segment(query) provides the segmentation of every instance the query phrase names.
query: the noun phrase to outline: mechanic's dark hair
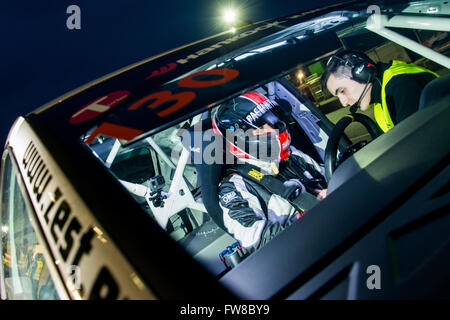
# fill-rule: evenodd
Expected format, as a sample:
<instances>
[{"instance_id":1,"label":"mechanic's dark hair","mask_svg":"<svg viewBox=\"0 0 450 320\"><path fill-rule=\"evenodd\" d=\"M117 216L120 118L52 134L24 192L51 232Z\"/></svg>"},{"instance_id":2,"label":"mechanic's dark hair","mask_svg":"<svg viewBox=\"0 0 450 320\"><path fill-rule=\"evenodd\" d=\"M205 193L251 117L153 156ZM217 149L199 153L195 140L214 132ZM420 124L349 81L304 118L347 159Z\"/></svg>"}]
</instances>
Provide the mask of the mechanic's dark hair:
<instances>
[{"instance_id":1,"label":"mechanic's dark hair","mask_svg":"<svg viewBox=\"0 0 450 320\"><path fill-rule=\"evenodd\" d=\"M325 72L322 74L321 79L322 88L325 89L327 88L326 84L331 74L334 74L337 78L348 77L358 82L363 83L370 79L375 71L375 63L365 54L361 52L350 50L344 50L333 55L328 61ZM358 67L362 67L362 74L355 74L355 69L358 69Z\"/></svg>"}]
</instances>

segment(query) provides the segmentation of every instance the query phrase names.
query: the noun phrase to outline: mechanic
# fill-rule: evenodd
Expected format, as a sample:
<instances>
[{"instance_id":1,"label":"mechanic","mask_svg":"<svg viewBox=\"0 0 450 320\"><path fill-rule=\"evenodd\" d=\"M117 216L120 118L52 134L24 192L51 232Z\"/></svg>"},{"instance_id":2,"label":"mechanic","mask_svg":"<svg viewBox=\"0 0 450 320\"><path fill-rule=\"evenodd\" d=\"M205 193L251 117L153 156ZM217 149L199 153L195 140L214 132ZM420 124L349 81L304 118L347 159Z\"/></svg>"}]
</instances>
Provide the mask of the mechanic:
<instances>
[{"instance_id":1,"label":"mechanic","mask_svg":"<svg viewBox=\"0 0 450 320\"><path fill-rule=\"evenodd\" d=\"M375 63L365 54L357 51L345 50L331 57L321 78L323 88L327 87L331 94L338 97L342 106L351 106L350 112L355 113L358 107L363 111L367 110L373 104L375 120L384 133L391 129L398 123L418 110L421 92L426 84L438 76L436 73L422 67L404 62L395 60L388 63Z\"/></svg>"},{"instance_id":2,"label":"mechanic","mask_svg":"<svg viewBox=\"0 0 450 320\"><path fill-rule=\"evenodd\" d=\"M216 134L224 137L234 162L227 171L227 175L221 182L219 186L219 203L223 213L223 222L228 231L244 248L252 250L260 248L277 234L303 215L305 211L317 203L315 195L320 190L326 187L324 176L324 169L308 155L290 145L290 137L285 124L280 118L282 111L278 105L258 92L248 92L220 106L213 118L213 128Z\"/></svg>"}]
</instances>

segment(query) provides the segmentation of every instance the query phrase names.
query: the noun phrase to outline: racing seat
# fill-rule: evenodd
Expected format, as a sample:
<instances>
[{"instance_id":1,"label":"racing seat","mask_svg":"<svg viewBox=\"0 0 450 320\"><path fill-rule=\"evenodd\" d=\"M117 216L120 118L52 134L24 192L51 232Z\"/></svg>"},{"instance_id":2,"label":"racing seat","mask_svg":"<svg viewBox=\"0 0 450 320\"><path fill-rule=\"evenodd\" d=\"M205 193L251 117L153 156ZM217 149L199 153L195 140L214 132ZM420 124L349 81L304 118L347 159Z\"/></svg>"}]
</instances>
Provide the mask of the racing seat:
<instances>
[{"instance_id":1,"label":"racing seat","mask_svg":"<svg viewBox=\"0 0 450 320\"><path fill-rule=\"evenodd\" d=\"M421 94L419 105L419 110L425 108L429 107L436 104L436 103L449 97L450 95L450 74L437 78L428 83L424 88Z\"/></svg>"},{"instance_id":2,"label":"racing seat","mask_svg":"<svg viewBox=\"0 0 450 320\"><path fill-rule=\"evenodd\" d=\"M206 210L210 219L194 230L179 242L185 249L189 252L208 270L214 275L219 277L227 271L224 268L224 264L219 257L219 253L237 241L227 232L224 224L222 214L222 210L219 205L218 191L218 187L221 180L226 173L226 165L219 162L205 161L203 151L215 141L214 139L222 139L213 132L211 116L190 127L180 136L184 148L188 150L190 155L191 161L194 165L197 173L197 186ZM224 155L223 149L221 151L220 158ZM214 137L211 141L208 137Z\"/></svg>"},{"instance_id":3,"label":"racing seat","mask_svg":"<svg viewBox=\"0 0 450 320\"><path fill-rule=\"evenodd\" d=\"M226 231L223 221L222 210L219 205L218 192L218 186L222 178L225 174L226 168L225 161L221 163L215 163L208 164L204 162L203 151L216 140L209 141L203 138L207 135L213 136L217 139L222 138L215 135L212 128L212 121L209 116L198 124L190 127L187 130L188 134L184 134L182 137L182 141L184 148L190 150L191 159L194 163L198 177L198 181L197 185L199 188L203 203L209 215L216 224L222 229ZM203 156L197 157L201 161L196 161L196 154L200 153ZM224 153L222 149L223 154L218 156L224 156Z\"/></svg>"}]
</instances>

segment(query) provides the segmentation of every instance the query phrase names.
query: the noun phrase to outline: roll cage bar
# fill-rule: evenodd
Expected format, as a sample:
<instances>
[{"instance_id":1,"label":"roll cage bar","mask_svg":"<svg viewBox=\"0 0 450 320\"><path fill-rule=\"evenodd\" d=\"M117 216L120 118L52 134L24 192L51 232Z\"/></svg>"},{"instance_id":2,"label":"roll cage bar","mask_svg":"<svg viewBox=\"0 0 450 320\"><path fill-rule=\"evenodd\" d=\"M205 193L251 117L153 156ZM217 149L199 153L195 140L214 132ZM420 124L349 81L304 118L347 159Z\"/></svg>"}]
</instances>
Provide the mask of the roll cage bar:
<instances>
[{"instance_id":1,"label":"roll cage bar","mask_svg":"<svg viewBox=\"0 0 450 320\"><path fill-rule=\"evenodd\" d=\"M388 19L388 16L376 12L367 18L366 29L371 31L406 48L419 54L445 67L450 69L450 58L408 38L392 30L388 29L388 27L431 30L440 31L450 31L450 18L433 16L425 17L406 15L398 15ZM372 10L376 11L377 6L372 6L368 8L368 12Z\"/></svg>"}]
</instances>

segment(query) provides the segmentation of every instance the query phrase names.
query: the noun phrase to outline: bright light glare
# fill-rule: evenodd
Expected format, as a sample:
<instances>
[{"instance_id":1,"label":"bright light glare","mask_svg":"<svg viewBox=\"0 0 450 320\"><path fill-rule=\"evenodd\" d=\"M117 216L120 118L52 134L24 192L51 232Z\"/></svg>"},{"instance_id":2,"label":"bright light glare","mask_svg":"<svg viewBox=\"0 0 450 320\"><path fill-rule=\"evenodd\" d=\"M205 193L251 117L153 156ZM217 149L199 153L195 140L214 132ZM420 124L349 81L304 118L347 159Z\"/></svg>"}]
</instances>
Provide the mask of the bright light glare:
<instances>
[{"instance_id":1,"label":"bright light glare","mask_svg":"<svg viewBox=\"0 0 450 320\"><path fill-rule=\"evenodd\" d=\"M3 233L7 233L8 231L8 227L5 225L1 227L1 229Z\"/></svg>"},{"instance_id":2,"label":"bright light glare","mask_svg":"<svg viewBox=\"0 0 450 320\"><path fill-rule=\"evenodd\" d=\"M259 52L264 52L271 49L282 46L288 43L286 42L288 41L283 41L270 45L256 49L253 50Z\"/></svg>"},{"instance_id":3,"label":"bright light glare","mask_svg":"<svg viewBox=\"0 0 450 320\"><path fill-rule=\"evenodd\" d=\"M234 33L236 32L236 28L234 27L232 27L229 31L229 32Z\"/></svg>"},{"instance_id":4,"label":"bright light glare","mask_svg":"<svg viewBox=\"0 0 450 320\"><path fill-rule=\"evenodd\" d=\"M232 23L236 21L237 15L236 11L232 9L226 9L224 12L223 19L224 17L225 22L230 23Z\"/></svg>"},{"instance_id":5,"label":"bright light glare","mask_svg":"<svg viewBox=\"0 0 450 320\"><path fill-rule=\"evenodd\" d=\"M255 49L252 50L252 52L248 52L236 57L235 60L238 61L246 58L253 55L257 54L258 52L261 53L277 47L287 44L287 41L281 41L281 42L270 45Z\"/></svg>"},{"instance_id":6,"label":"bright light glare","mask_svg":"<svg viewBox=\"0 0 450 320\"><path fill-rule=\"evenodd\" d=\"M235 58L235 61L239 61L248 57L256 54L256 52L251 52L249 53L245 53Z\"/></svg>"},{"instance_id":7,"label":"bright light glare","mask_svg":"<svg viewBox=\"0 0 450 320\"><path fill-rule=\"evenodd\" d=\"M304 73L301 71L300 70L297 74L297 78L300 80L302 80L304 77Z\"/></svg>"}]
</instances>

